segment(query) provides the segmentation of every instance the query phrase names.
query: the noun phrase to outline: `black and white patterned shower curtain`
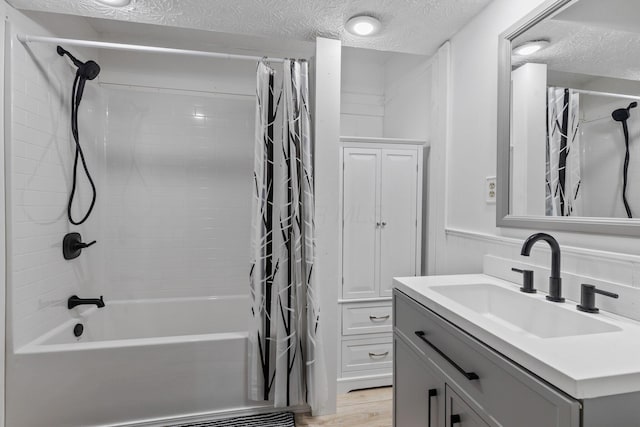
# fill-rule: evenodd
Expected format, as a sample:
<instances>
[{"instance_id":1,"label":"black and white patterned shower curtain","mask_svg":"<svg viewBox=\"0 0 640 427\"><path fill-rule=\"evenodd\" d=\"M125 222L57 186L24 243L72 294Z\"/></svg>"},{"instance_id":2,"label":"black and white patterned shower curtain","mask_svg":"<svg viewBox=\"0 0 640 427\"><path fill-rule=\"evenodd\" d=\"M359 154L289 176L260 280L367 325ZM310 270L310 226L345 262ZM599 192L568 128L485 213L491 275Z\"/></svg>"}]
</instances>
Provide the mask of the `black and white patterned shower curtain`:
<instances>
[{"instance_id":1,"label":"black and white patterned shower curtain","mask_svg":"<svg viewBox=\"0 0 640 427\"><path fill-rule=\"evenodd\" d=\"M580 190L581 178L579 119L579 94L570 88L548 87L547 92L547 135L546 158L546 216L581 216L581 194Z\"/></svg>"},{"instance_id":2,"label":"black and white patterned shower curtain","mask_svg":"<svg viewBox=\"0 0 640 427\"><path fill-rule=\"evenodd\" d=\"M310 118L308 100L308 66L306 61L285 60L283 72L278 73L266 63L260 62L257 68L257 95L252 233L252 262L250 272L250 282L252 302L249 336L249 395L252 400L271 401L276 408L308 403L315 410L325 404L327 393L326 378L320 334L322 322L314 271L315 252L313 147L310 135Z\"/></svg>"}]
</instances>

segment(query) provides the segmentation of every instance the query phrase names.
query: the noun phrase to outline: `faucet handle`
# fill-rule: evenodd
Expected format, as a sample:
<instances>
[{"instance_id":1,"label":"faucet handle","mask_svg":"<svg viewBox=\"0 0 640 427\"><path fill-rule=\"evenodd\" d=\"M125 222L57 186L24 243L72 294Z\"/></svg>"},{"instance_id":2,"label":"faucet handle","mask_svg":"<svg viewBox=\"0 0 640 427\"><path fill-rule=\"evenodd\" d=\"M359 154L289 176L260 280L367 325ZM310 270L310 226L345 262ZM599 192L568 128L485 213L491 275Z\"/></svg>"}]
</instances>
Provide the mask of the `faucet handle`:
<instances>
[{"instance_id":1,"label":"faucet handle","mask_svg":"<svg viewBox=\"0 0 640 427\"><path fill-rule=\"evenodd\" d=\"M538 291L534 287L534 272L531 270L524 269L512 268L512 271L520 273L523 275L523 285L520 289L521 292L528 293L535 293Z\"/></svg>"},{"instance_id":2,"label":"faucet handle","mask_svg":"<svg viewBox=\"0 0 640 427\"><path fill-rule=\"evenodd\" d=\"M581 284L581 302L577 306L578 310L590 313L598 313L599 309L595 305L595 293L600 294L609 297L618 299L619 295L614 293L602 290L597 288L593 285L587 284Z\"/></svg>"}]
</instances>

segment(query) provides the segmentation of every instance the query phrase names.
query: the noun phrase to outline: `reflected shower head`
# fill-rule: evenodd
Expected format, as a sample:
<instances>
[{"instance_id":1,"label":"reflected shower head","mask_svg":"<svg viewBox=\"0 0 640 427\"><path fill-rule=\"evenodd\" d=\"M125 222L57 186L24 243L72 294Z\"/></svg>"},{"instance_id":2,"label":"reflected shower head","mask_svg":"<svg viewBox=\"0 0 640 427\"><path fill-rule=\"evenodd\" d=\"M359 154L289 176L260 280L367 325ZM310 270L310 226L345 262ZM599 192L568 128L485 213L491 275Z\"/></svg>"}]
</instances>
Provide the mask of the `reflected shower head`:
<instances>
[{"instance_id":1,"label":"reflected shower head","mask_svg":"<svg viewBox=\"0 0 640 427\"><path fill-rule=\"evenodd\" d=\"M635 108L637 107L638 103L634 101L634 102L630 103L628 107L615 110L612 113L612 118L616 121L623 122L629 119L630 115L630 109Z\"/></svg>"}]
</instances>

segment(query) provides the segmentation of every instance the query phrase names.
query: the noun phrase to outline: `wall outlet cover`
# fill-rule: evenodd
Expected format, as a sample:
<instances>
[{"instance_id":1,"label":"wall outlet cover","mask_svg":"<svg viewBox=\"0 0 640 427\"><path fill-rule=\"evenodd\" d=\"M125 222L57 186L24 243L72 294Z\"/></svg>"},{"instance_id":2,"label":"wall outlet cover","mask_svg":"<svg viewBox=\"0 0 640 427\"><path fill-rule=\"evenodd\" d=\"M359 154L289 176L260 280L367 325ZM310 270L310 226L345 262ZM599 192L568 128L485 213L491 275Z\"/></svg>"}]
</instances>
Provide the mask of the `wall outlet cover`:
<instances>
[{"instance_id":1,"label":"wall outlet cover","mask_svg":"<svg viewBox=\"0 0 640 427\"><path fill-rule=\"evenodd\" d=\"M492 204L496 204L496 193L497 189L496 184L496 176L486 177L485 188L485 197L486 203Z\"/></svg>"}]
</instances>

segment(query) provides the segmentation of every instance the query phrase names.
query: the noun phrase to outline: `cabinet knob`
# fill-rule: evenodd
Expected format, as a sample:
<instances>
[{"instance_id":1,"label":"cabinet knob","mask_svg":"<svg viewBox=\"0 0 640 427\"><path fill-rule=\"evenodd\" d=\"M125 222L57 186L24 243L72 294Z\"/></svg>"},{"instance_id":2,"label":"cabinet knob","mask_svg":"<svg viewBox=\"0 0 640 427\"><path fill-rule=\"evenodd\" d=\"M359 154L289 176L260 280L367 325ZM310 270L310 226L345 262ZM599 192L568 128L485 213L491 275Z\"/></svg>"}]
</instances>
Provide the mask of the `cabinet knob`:
<instances>
[{"instance_id":1,"label":"cabinet knob","mask_svg":"<svg viewBox=\"0 0 640 427\"><path fill-rule=\"evenodd\" d=\"M381 223L382 227L385 227L387 224L387 222L383 222Z\"/></svg>"}]
</instances>

